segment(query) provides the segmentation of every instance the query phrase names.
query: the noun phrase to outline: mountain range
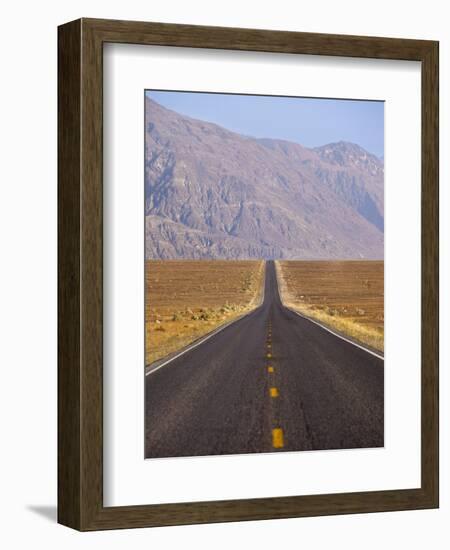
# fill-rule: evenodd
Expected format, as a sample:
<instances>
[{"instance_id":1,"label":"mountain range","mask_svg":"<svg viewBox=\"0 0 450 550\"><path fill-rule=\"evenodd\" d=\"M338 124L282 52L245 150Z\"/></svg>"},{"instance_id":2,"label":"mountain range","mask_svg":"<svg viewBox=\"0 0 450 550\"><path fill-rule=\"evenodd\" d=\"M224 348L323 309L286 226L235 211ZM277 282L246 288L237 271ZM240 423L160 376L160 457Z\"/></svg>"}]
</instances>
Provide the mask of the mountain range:
<instances>
[{"instance_id":1,"label":"mountain range","mask_svg":"<svg viewBox=\"0 0 450 550\"><path fill-rule=\"evenodd\" d=\"M307 148L297 143L276 139L260 139L235 133L212 123L194 119L165 108L147 96L145 102L145 212L146 238L145 251L147 259L257 259L382 259L384 246L384 162L358 145L342 141L315 148Z\"/></svg>"}]
</instances>

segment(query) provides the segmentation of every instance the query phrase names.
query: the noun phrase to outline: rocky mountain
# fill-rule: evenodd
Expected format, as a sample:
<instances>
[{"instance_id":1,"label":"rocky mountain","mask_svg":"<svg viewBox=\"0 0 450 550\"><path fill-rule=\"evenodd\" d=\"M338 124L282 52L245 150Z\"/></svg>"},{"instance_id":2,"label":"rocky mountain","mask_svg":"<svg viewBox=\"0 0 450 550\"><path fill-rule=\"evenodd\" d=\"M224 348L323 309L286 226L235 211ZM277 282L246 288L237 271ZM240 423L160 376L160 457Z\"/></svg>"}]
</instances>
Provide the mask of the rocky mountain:
<instances>
[{"instance_id":1,"label":"rocky mountain","mask_svg":"<svg viewBox=\"0 0 450 550\"><path fill-rule=\"evenodd\" d=\"M383 258L384 229L383 162L357 145L341 142L311 149L287 141L272 139L258 139L231 132L214 124L196 120L167 109L146 97L145 176L146 257L162 259L183 258L189 259L208 258L234 259L257 258L312 259Z\"/></svg>"}]
</instances>

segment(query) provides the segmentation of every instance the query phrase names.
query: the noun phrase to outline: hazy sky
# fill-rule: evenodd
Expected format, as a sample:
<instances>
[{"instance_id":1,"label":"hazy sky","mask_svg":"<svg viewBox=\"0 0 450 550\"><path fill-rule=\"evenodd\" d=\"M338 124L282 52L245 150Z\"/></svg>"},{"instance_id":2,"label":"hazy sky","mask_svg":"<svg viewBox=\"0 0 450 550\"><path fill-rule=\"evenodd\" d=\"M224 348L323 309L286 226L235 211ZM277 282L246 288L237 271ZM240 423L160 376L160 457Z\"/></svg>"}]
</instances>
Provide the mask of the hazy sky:
<instances>
[{"instance_id":1,"label":"hazy sky","mask_svg":"<svg viewBox=\"0 0 450 550\"><path fill-rule=\"evenodd\" d=\"M275 138L297 142L309 148L343 140L356 143L375 155L380 156L384 154L384 101L366 101L258 96L181 92L164 92L148 91L148 95L164 106L191 117L215 123L228 129L249 136Z\"/></svg>"}]
</instances>

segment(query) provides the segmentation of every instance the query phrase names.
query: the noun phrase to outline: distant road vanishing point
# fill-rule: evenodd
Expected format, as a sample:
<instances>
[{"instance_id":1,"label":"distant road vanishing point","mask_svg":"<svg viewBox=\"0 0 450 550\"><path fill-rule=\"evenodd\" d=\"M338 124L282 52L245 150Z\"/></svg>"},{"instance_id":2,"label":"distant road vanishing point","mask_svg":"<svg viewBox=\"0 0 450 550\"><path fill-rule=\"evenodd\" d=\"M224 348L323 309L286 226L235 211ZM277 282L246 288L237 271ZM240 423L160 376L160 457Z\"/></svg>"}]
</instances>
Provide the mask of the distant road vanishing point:
<instances>
[{"instance_id":1,"label":"distant road vanishing point","mask_svg":"<svg viewBox=\"0 0 450 550\"><path fill-rule=\"evenodd\" d=\"M322 328L285 307L280 300L274 263L266 262L265 292L263 304L249 314L222 329L161 367L147 371L145 385L146 424L145 437L145 454L147 458L289 451L382 447L384 443L384 360Z\"/></svg>"}]
</instances>

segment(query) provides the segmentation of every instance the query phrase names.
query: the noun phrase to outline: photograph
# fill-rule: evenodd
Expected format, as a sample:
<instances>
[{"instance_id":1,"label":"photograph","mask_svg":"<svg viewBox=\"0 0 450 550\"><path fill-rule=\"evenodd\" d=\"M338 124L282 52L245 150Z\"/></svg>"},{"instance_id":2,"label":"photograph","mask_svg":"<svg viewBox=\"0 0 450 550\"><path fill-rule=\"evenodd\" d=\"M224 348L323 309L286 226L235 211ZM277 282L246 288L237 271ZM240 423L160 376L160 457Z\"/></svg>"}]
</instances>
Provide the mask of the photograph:
<instances>
[{"instance_id":1,"label":"photograph","mask_svg":"<svg viewBox=\"0 0 450 550\"><path fill-rule=\"evenodd\" d=\"M145 95L145 458L159 458L384 447L384 101L146 90Z\"/></svg>"},{"instance_id":2,"label":"photograph","mask_svg":"<svg viewBox=\"0 0 450 550\"><path fill-rule=\"evenodd\" d=\"M443 533L442 515L430 512L440 507L439 455L447 440L440 438L439 322L439 239L440 166L439 61L443 25L416 34L409 19L392 34L375 10L376 28L351 26L339 9L315 28L304 26L304 18L285 17L285 24L254 22L255 9L236 26L206 26L204 14L190 11L188 20L171 24L171 17L136 20L82 17L58 24L58 62L49 79L53 94L37 92L45 104L56 99L58 139L37 140L52 147L57 188L57 225L44 218L57 237L57 325L51 324L57 351L57 384L44 384L57 390L57 439L57 477L53 460L50 471L57 484L57 523L78 531L130 530L166 527L201 529L238 522L311 526L303 540L317 542L317 522L357 521L370 521L400 510L399 542L410 528L409 511L429 519L437 529L416 530L415 542L422 532ZM321 529L324 547L336 546L336 533ZM14 269L16 279L42 263L26 256L28 269ZM29 240L22 215L14 219ZM55 200L47 199L45 206L54 211Z\"/></svg>"}]
</instances>

